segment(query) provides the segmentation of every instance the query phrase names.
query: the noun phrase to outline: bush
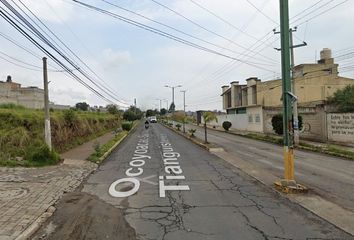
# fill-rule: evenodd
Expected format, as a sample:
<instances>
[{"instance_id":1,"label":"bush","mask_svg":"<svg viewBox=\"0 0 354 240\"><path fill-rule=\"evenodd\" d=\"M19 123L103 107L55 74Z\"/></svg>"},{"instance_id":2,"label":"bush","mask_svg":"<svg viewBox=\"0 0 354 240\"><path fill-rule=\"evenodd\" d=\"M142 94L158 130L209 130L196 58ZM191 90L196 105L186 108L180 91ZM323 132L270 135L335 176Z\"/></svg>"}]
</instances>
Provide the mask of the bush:
<instances>
[{"instance_id":1,"label":"bush","mask_svg":"<svg viewBox=\"0 0 354 240\"><path fill-rule=\"evenodd\" d=\"M232 123L228 121L224 121L222 124L222 127L226 130L224 131L228 131L232 125Z\"/></svg>"},{"instance_id":2,"label":"bush","mask_svg":"<svg viewBox=\"0 0 354 240\"><path fill-rule=\"evenodd\" d=\"M128 122L123 122L122 125L122 129L126 131L130 131L132 128L132 123Z\"/></svg>"},{"instance_id":3,"label":"bush","mask_svg":"<svg viewBox=\"0 0 354 240\"><path fill-rule=\"evenodd\" d=\"M33 149L31 153L30 154L29 152L27 157L29 161L34 162L41 164L53 164L58 162L60 158L59 156L54 150L50 151L48 146L47 145L43 145L39 147Z\"/></svg>"},{"instance_id":4,"label":"bush","mask_svg":"<svg viewBox=\"0 0 354 240\"><path fill-rule=\"evenodd\" d=\"M71 110L65 110L63 111L63 115L65 122L65 123L67 126L71 126L74 125L75 122L77 118L76 112L74 110L70 109Z\"/></svg>"},{"instance_id":5,"label":"bush","mask_svg":"<svg viewBox=\"0 0 354 240\"><path fill-rule=\"evenodd\" d=\"M7 103L5 104L0 104L0 108L7 109L14 109L21 110L25 109L25 107L21 105L17 105L13 103Z\"/></svg>"},{"instance_id":6,"label":"bush","mask_svg":"<svg viewBox=\"0 0 354 240\"><path fill-rule=\"evenodd\" d=\"M188 132L190 133L191 137L194 137L194 133L196 132L196 129L189 129Z\"/></svg>"},{"instance_id":7,"label":"bush","mask_svg":"<svg viewBox=\"0 0 354 240\"><path fill-rule=\"evenodd\" d=\"M166 124L170 127L173 127L173 123L169 122Z\"/></svg>"},{"instance_id":8,"label":"bush","mask_svg":"<svg viewBox=\"0 0 354 240\"><path fill-rule=\"evenodd\" d=\"M181 125L182 124L176 124L176 127L178 131L180 131Z\"/></svg>"},{"instance_id":9,"label":"bush","mask_svg":"<svg viewBox=\"0 0 354 240\"><path fill-rule=\"evenodd\" d=\"M278 114L273 116L271 121L272 123L273 130L279 135L282 135L283 133L283 116L282 114ZM303 124L302 117L303 116L298 116L299 126L299 130L302 129Z\"/></svg>"}]
</instances>

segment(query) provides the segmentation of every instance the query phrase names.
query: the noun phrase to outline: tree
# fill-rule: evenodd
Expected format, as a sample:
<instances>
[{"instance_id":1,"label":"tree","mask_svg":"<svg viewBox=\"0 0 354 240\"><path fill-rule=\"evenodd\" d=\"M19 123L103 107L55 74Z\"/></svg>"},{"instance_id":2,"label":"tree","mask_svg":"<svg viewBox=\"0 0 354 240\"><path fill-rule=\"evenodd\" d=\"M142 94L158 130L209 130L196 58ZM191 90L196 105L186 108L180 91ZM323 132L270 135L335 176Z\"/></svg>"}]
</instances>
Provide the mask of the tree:
<instances>
[{"instance_id":1,"label":"tree","mask_svg":"<svg viewBox=\"0 0 354 240\"><path fill-rule=\"evenodd\" d=\"M174 112L175 110L175 106L174 102L172 102L169 108L169 112Z\"/></svg>"},{"instance_id":2,"label":"tree","mask_svg":"<svg viewBox=\"0 0 354 240\"><path fill-rule=\"evenodd\" d=\"M125 111L123 115L123 119L124 119L128 121L133 121L138 119L142 119L141 118L143 114L143 113L140 109L133 106L130 107L130 108Z\"/></svg>"},{"instance_id":3,"label":"tree","mask_svg":"<svg viewBox=\"0 0 354 240\"><path fill-rule=\"evenodd\" d=\"M80 103L76 103L75 108L83 111L87 111L89 107L89 106L90 105L85 102L78 102Z\"/></svg>"},{"instance_id":4,"label":"tree","mask_svg":"<svg viewBox=\"0 0 354 240\"><path fill-rule=\"evenodd\" d=\"M207 138L207 123L209 123L215 120L217 123L218 121L216 114L213 112L205 112L203 113L204 123L205 139L205 143L208 143Z\"/></svg>"},{"instance_id":5,"label":"tree","mask_svg":"<svg viewBox=\"0 0 354 240\"><path fill-rule=\"evenodd\" d=\"M133 121L137 119L137 118L136 114L132 111L128 109L128 110L125 111L123 115L123 119L129 121Z\"/></svg>"},{"instance_id":6,"label":"tree","mask_svg":"<svg viewBox=\"0 0 354 240\"><path fill-rule=\"evenodd\" d=\"M146 117L154 116L155 114L154 115L154 110L150 109L149 108L146 112Z\"/></svg>"},{"instance_id":7,"label":"tree","mask_svg":"<svg viewBox=\"0 0 354 240\"><path fill-rule=\"evenodd\" d=\"M342 112L354 112L354 85L349 85L345 87L345 88L337 90L334 94L333 96L328 98L329 102L337 106L339 111Z\"/></svg>"},{"instance_id":8,"label":"tree","mask_svg":"<svg viewBox=\"0 0 354 240\"><path fill-rule=\"evenodd\" d=\"M107 112L113 115L118 114L118 110L117 106L113 104L110 104L106 106Z\"/></svg>"},{"instance_id":9,"label":"tree","mask_svg":"<svg viewBox=\"0 0 354 240\"><path fill-rule=\"evenodd\" d=\"M168 111L164 108L163 107L160 111L161 116L162 115L165 115L167 112Z\"/></svg>"}]
</instances>

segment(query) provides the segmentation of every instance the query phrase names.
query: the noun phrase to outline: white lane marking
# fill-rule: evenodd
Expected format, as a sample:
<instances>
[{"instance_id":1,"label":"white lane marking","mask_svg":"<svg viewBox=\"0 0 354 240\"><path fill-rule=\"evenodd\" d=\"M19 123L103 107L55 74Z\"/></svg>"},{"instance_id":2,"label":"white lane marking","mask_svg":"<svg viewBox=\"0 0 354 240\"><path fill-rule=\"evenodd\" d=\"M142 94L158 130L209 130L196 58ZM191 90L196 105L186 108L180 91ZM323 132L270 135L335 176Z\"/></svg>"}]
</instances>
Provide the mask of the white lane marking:
<instances>
[{"instance_id":1,"label":"white lane marking","mask_svg":"<svg viewBox=\"0 0 354 240\"><path fill-rule=\"evenodd\" d=\"M113 197L127 197L132 195L135 194L138 190L140 186L140 182L137 179L133 178L122 178L112 183L109 188L109 194ZM129 182L133 184L134 186L133 188L127 191L121 192L122 191L117 191L116 186L121 183L126 183Z\"/></svg>"},{"instance_id":2,"label":"white lane marking","mask_svg":"<svg viewBox=\"0 0 354 240\"><path fill-rule=\"evenodd\" d=\"M158 183L157 182L153 182L146 179L148 179L158 176L156 175L150 175L152 176L148 176L144 178L137 178L139 181L147 183L153 185L158 185Z\"/></svg>"}]
</instances>

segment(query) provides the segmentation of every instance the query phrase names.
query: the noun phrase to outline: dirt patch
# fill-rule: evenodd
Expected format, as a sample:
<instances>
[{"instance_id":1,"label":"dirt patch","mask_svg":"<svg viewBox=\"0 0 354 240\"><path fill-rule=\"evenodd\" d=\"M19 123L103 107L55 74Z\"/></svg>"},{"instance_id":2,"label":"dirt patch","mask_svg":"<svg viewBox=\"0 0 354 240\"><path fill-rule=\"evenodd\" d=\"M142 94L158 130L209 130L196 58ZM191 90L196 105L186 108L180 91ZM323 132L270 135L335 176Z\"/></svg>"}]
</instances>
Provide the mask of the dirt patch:
<instances>
[{"instance_id":1,"label":"dirt patch","mask_svg":"<svg viewBox=\"0 0 354 240\"><path fill-rule=\"evenodd\" d=\"M124 217L122 210L104 202L95 196L86 193L78 192L65 194L57 206L57 210L47 224L40 229L32 239L35 240L66 240L111 239L131 240L136 239L135 230L128 224Z\"/></svg>"}]
</instances>

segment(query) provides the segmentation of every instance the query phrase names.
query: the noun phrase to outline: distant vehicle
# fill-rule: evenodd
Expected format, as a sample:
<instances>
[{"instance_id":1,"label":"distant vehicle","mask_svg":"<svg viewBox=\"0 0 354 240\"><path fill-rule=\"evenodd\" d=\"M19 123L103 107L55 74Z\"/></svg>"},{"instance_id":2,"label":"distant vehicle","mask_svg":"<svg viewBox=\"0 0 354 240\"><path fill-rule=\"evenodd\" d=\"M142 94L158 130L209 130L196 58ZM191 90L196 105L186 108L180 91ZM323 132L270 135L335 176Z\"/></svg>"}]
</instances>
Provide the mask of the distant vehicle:
<instances>
[{"instance_id":1,"label":"distant vehicle","mask_svg":"<svg viewBox=\"0 0 354 240\"><path fill-rule=\"evenodd\" d=\"M156 116L151 116L150 118L150 122L153 123L157 123L157 120Z\"/></svg>"}]
</instances>

